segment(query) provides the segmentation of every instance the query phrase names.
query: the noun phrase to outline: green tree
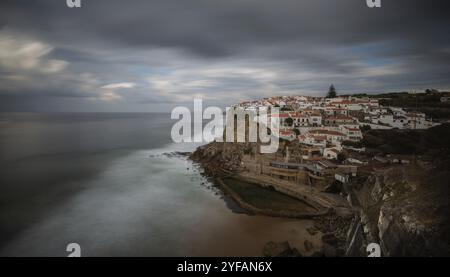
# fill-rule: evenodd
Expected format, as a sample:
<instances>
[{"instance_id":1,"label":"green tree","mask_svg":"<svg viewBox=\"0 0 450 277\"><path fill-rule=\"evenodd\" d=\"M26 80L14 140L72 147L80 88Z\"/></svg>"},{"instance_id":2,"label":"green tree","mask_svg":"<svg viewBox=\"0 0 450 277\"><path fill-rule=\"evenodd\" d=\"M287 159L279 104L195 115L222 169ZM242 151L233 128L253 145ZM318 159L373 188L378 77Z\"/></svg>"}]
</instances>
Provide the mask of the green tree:
<instances>
[{"instance_id":1,"label":"green tree","mask_svg":"<svg viewBox=\"0 0 450 277\"><path fill-rule=\"evenodd\" d=\"M326 98L335 98L337 95L336 89L335 88L333 84L332 83L327 94Z\"/></svg>"},{"instance_id":2,"label":"green tree","mask_svg":"<svg viewBox=\"0 0 450 277\"><path fill-rule=\"evenodd\" d=\"M292 126L294 122L292 118L290 117L288 117L285 121L285 122L290 128Z\"/></svg>"},{"instance_id":3,"label":"green tree","mask_svg":"<svg viewBox=\"0 0 450 277\"><path fill-rule=\"evenodd\" d=\"M341 152L341 154L340 152L337 156L337 160L340 162L342 162L346 160L347 159L347 155L346 154Z\"/></svg>"},{"instance_id":4,"label":"green tree","mask_svg":"<svg viewBox=\"0 0 450 277\"><path fill-rule=\"evenodd\" d=\"M363 132L367 132L371 130L372 129L370 125L364 125L361 127L361 131Z\"/></svg>"}]
</instances>

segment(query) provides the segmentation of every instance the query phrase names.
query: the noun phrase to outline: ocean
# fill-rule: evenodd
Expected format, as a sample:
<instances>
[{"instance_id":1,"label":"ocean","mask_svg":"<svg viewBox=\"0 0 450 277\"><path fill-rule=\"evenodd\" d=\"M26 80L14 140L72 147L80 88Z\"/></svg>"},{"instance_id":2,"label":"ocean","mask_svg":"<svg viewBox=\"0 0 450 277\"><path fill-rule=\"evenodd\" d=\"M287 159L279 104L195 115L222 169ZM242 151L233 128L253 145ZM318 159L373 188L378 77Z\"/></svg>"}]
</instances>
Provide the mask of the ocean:
<instances>
[{"instance_id":1,"label":"ocean","mask_svg":"<svg viewBox=\"0 0 450 277\"><path fill-rule=\"evenodd\" d=\"M184 156L174 155L176 151L193 151L200 144L176 144L171 141L170 132L175 121L170 119L170 114L144 113L62 113L48 114L26 113L0 114L0 256L67 256L66 247L69 243L79 243L82 256L261 256L264 245L270 241L288 241L299 249L303 247L307 227L312 225L310 221L252 215L242 212L233 201L223 196L201 172L199 168Z\"/></svg>"}]
</instances>

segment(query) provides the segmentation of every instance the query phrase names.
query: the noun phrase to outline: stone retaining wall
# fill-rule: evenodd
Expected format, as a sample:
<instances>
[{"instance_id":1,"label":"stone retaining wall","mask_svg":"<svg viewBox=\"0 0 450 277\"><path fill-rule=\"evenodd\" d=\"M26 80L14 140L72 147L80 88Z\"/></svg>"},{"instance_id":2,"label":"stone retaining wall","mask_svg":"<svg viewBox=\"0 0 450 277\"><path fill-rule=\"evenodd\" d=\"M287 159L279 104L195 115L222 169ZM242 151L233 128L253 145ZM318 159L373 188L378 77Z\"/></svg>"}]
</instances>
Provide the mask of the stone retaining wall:
<instances>
[{"instance_id":1,"label":"stone retaining wall","mask_svg":"<svg viewBox=\"0 0 450 277\"><path fill-rule=\"evenodd\" d=\"M246 210L250 211L257 214L261 214L269 216L280 217L299 218L306 219L310 219L315 217L322 216L328 214L328 211L323 212L311 213L304 212L284 211L280 211L269 209L262 209L254 206L246 202L235 192L224 183L222 179L216 179L222 188L224 192L230 196L237 202L239 206Z\"/></svg>"}]
</instances>

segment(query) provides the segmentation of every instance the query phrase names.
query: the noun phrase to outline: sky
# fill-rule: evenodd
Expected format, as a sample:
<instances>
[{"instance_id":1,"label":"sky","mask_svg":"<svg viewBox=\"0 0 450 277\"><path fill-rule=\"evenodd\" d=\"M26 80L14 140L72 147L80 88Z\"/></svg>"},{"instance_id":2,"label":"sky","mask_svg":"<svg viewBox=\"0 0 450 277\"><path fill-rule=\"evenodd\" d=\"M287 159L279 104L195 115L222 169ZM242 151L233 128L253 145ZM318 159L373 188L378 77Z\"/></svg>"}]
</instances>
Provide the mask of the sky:
<instances>
[{"instance_id":1,"label":"sky","mask_svg":"<svg viewBox=\"0 0 450 277\"><path fill-rule=\"evenodd\" d=\"M365 0L225 0L81 0L82 8L68 8L65 0L1 0L0 5L0 111L79 112L162 112L174 107L192 105L194 98L202 98L206 105L227 106L236 102L278 95L302 95L325 96L330 84L334 84L339 94L423 90L430 88L450 90L450 0L382 0L382 8L368 8Z\"/></svg>"}]
</instances>

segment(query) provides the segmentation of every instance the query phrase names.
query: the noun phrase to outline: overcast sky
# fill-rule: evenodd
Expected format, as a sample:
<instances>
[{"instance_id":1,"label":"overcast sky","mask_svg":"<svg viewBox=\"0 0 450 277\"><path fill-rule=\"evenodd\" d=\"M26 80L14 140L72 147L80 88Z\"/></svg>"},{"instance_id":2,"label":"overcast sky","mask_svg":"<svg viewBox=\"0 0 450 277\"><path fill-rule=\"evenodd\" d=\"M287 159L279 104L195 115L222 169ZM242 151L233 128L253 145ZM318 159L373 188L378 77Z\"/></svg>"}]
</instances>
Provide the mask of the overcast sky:
<instances>
[{"instance_id":1,"label":"overcast sky","mask_svg":"<svg viewBox=\"0 0 450 277\"><path fill-rule=\"evenodd\" d=\"M192 102L194 97L201 97L209 104L225 106L237 101L260 98L273 95L325 95L330 84L334 83L339 93L381 92L433 88L450 89L450 12L448 0L382 0L383 8L368 9L365 0L213 0L82 0L82 8L67 8L65 0L1 0L0 5L0 111L138 111L143 112L162 111L171 107Z\"/></svg>"}]
</instances>

